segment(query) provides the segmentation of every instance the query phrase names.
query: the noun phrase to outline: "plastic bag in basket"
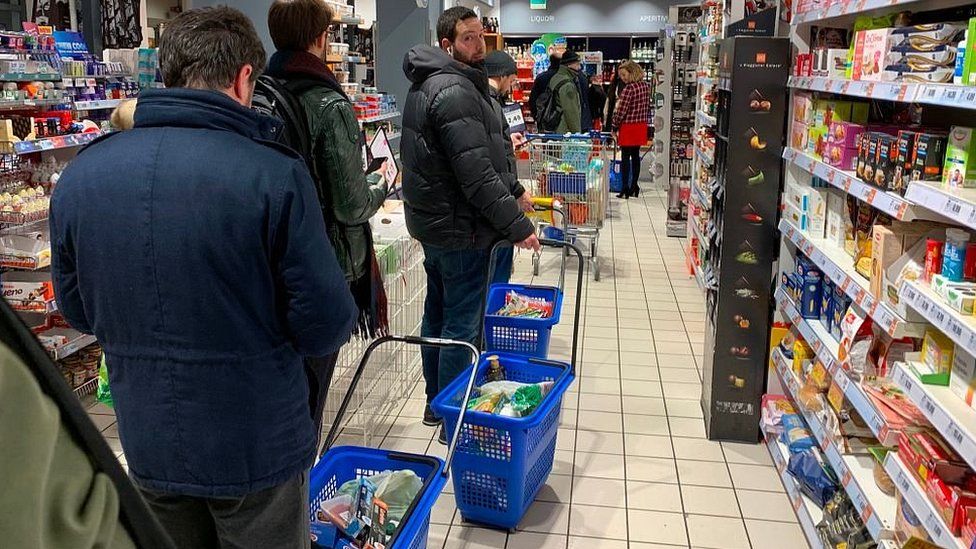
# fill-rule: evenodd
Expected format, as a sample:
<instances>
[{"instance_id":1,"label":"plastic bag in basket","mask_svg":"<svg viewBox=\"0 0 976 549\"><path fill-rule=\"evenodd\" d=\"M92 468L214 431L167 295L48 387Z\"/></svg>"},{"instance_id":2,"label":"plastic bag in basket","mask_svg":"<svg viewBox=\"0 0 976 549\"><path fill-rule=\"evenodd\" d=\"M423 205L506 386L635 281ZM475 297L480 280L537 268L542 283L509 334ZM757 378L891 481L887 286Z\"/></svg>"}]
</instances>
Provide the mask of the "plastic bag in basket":
<instances>
[{"instance_id":1,"label":"plastic bag in basket","mask_svg":"<svg viewBox=\"0 0 976 549\"><path fill-rule=\"evenodd\" d=\"M523 295L513 291L509 291L506 295L505 305L499 310L495 314L499 316L527 318L548 318L552 316L553 304L551 301L540 298L535 298Z\"/></svg>"}]
</instances>

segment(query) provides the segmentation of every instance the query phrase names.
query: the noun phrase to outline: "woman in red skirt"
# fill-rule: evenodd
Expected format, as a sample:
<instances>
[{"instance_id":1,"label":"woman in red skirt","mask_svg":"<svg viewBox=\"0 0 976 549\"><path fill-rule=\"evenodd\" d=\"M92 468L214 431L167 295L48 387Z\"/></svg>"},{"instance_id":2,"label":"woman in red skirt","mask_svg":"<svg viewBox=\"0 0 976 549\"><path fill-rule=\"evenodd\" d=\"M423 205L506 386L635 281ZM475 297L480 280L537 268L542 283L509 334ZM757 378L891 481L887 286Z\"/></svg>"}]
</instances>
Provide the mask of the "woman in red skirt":
<instances>
[{"instance_id":1,"label":"woman in red skirt","mask_svg":"<svg viewBox=\"0 0 976 549\"><path fill-rule=\"evenodd\" d=\"M638 183L641 166L641 147L648 145L648 130L651 101L649 84L644 80L646 74L640 65L632 61L627 61L618 68L619 75L625 86L618 99L613 116L613 125L617 132L617 140L622 152L622 192L616 196L622 198L638 197L640 190Z\"/></svg>"}]
</instances>

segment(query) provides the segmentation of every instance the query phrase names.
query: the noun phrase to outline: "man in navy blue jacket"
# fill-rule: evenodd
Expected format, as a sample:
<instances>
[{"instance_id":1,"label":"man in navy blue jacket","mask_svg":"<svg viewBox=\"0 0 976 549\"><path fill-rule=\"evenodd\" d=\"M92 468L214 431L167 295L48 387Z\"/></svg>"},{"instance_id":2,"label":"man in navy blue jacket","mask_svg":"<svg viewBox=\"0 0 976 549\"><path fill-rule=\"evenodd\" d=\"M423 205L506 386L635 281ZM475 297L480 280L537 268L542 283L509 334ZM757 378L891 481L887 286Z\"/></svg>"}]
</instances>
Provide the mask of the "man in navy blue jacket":
<instances>
[{"instance_id":1,"label":"man in navy blue jacket","mask_svg":"<svg viewBox=\"0 0 976 549\"><path fill-rule=\"evenodd\" d=\"M122 445L131 474L179 548L227 547L284 548L308 547L308 470L314 459L315 441L302 358L332 354L348 339L358 313L328 238L314 186L305 164L296 153L273 142L279 123L249 109L255 82L265 65L265 52L249 20L237 10L223 7L191 10L171 21L161 39L159 58L166 90L143 91L135 115L135 128L95 141L70 164L53 194L50 219L53 275L59 308L73 328L95 335L105 350Z\"/></svg>"}]
</instances>

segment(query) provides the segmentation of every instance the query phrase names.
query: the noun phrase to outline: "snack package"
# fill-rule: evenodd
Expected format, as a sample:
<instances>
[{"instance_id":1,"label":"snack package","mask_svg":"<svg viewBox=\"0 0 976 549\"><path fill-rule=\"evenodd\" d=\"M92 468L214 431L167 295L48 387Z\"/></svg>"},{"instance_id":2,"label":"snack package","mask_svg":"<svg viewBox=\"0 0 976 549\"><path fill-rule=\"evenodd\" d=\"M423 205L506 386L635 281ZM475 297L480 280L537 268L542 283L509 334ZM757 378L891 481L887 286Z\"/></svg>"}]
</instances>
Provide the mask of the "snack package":
<instances>
[{"instance_id":1,"label":"snack package","mask_svg":"<svg viewBox=\"0 0 976 549\"><path fill-rule=\"evenodd\" d=\"M553 313L553 302L540 298L535 298L523 295L513 291L509 291L506 295L505 305L495 313L498 316L529 318L550 318Z\"/></svg>"},{"instance_id":2,"label":"snack package","mask_svg":"<svg viewBox=\"0 0 976 549\"><path fill-rule=\"evenodd\" d=\"M476 411L490 413L494 413L496 408L504 397L504 394L500 393L491 393L479 397L473 398L468 402L467 407L468 411Z\"/></svg>"},{"instance_id":3,"label":"snack package","mask_svg":"<svg viewBox=\"0 0 976 549\"><path fill-rule=\"evenodd\" d=\"M783 433L781 439L783 443L787 445L791 453L796 453L807 449L815 445L815 441L802 418L796 414L787 414L782 417Z\"/></svg>"},{"instance_id":4,"label":"snack package","mask_svg":"<svg viewBox=\"0 0 976 549\"><path fill-rule=\"evenodd\" d=\"M825 506L834 496L837 491L837 482L825 463L818 448L813 447L789 456L788 471L798 482L802 493L809 497L814 503L821 507Z\"/></svg>"}]
</instances>

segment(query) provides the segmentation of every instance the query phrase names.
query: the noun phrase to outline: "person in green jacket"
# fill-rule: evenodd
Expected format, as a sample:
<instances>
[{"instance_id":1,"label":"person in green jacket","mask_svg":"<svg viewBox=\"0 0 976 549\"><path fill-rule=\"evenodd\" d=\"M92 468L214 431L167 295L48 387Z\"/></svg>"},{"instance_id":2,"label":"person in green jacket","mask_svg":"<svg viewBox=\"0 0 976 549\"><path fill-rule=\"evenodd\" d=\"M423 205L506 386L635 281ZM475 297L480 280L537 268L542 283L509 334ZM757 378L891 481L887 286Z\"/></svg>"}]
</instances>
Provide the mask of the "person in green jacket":
<instances>
[{"instance_id":1,"label":"person in green jacket","mask_svg":"<svg viewBox=\"0 0 976 549\"><path fill-rule=\"evenodd\" d=\"M310 85L298 98L305 110L312 139L313 174L319 179L316 183L325 202L322 206L330 239L360 311L359 336L370 338L387 333L387 303L382 279L373 248L370 220L384 203L389 188L380 174L385 172L385 165L376 173L366 174L362 159L362 134L352 104L325 60L329 42L329 29L335 15L325 0L275 0L269 9L268 26L276 51L270 59L265 73L273 77ZM317 430L321 437L323 410L337 355L306 360L306 371L310 385L310 406Z\"/></svg>"},{"instance_id":2,"label":"person in green jacket","mask_svg":"<svg viewBox=\"0 0 976 549\"><path fill-rule=\"evenodd\" d=\"M555 133L563 134L568 133L582 133L582 116L579 90L577 83L578 74L581 69L581 62L577 53L568 50L563 56L560 62L560 68L550 81L549 88L554 94L562 113L562 118L556 128ZM560 86L563 82L568 82L567 84Z\"/></svg>"}]
</instances>

